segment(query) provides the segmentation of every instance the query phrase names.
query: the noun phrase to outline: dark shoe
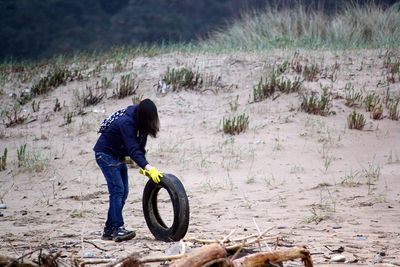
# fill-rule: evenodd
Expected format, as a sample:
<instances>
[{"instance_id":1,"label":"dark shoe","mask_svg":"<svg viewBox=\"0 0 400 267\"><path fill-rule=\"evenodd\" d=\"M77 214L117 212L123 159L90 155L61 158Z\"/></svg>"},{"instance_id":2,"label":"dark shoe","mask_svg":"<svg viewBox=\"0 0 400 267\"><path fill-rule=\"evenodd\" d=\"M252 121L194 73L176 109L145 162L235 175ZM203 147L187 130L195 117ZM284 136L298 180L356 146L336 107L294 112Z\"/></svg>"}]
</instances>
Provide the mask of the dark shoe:
<instances>
[{"instance_id":1,"label":"dark shoe","mask_svg":"<svg viewBox=\"0 0 400 267\"><path fill-rule=\"evenodd\" d=\"M110 229L104 228L104 229L101 239L104 240L113 240L113 233L112 229Z\"/></svg>"},{"instance_id":2,"label":"dark shoe","mask_svg":"<svg viewBox=\"0 0 400 267\"><path fill-rule=\"evenodd\" d=\"M112 235L112 239L116 242L126 241L131 239L135 237L136 235L137 234L133 231L130 231L125 229L124 226L122 226L115 229L114 230Z\"/></svg>"}]
</instances>

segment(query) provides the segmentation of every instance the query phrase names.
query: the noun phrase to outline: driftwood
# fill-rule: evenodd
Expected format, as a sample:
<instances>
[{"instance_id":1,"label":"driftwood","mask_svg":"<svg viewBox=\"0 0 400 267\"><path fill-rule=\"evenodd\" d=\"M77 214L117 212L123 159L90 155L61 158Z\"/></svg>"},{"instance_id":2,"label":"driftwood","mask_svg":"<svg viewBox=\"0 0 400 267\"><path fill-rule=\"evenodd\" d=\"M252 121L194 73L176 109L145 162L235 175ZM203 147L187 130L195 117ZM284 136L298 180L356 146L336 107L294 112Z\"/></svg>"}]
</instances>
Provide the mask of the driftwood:
<instances>
[{"instance_id":1,"label":"driftwood","mask_svg":"<svg viewBox=\"0 0 400 267\"><path fill-rule=\"evenodd\" d=\"M82 267L89 265L92 265L105 264L110 262L110 259L94 259L90 260L86 260L80 263L79 266Z\"/></svg>"},{"instance_id":2,"label":"driftwood","mask_svg":"<svg viewBox=\"0 0 400 267\"><path fill-rule=\"evenodd\" d=\"M35 267L40 266L30 261L25 260L21 261L17 259L5 256L0 255L0 266L4 266L23 267Z\"/></svg>"},{"instance_id":3,"label":"driftwood","mask_svg":"<svg viewBox=\"0 0 400 267\"><path fill-rule=\"evenodd\" d=\"M236 259L239 251L232 256L228 258L228 251L227 247L218 243L214 243L205 245L188 254L184 252L178 255L169 256L154 258L139 260L133 255L113 261L107 259L89 260L80 263L80 266L109 263L107 266L123 266L138 267L145 263L152 262L156 262L175 261L171 263L170 267L201 267L210 266L216 263L222 263L217 266L234 267L257 267L264 266L268 263L278 263L290 260L299 259L303 260L305 267L313 267L313 265L310 254L306 247L297 247L289 249L254 253ZM32 267L45 266L57 266L56 257L49 257L49 261L42 261L42 264L37 264L28 260L16 259L9 257L0 255L0 266ZM238 250L245 248L242 245Z\"/></svg>"},{"instance_id":4,"label":"driftwood","mask_svg":"<svg viewBox=\"0 0 400 267\"><path fill-rule=\"evenodd\" d=\"M231 231L229 235L220 240L189 239L189 241L202 245L190 253L186 253L186 247L187 243L180 241L182 247L180 254L167 256L160 256L153 258L137 258L138 255L134 253L126 257L115 259L92 259L84 260L76 258L72 258L70 264L61 259L60 260L61 252L54 254L45 254L41 251L48 248L44 247L40 247L32 251L17 258L13 258L0 255L0 267L4 266L9 267L13 266L20 267L35 267L42 266L46 267L69 266L78 266L82 267L91 265L106 264L107 267L114 267L118 266L127 267L140 267L147 263L154 262L170 262L170 267L203 267L212 266L235 267L257 267L264 266L269 263L273 264L296 259L301 259L304 263L304 267L313 267L313 265L310 254L306 247L293 247L289 249L281 250L272 250L266 241L269 240L270 244L275 240L275 248L282 245L281 243L282 239L278 236L272 236L266 237L265 234L273 228L269 228L262 233L255 222L258 233L241 238L230 238L235 231ZM33 253L38 254L38 259L34 262L27 260L27 256L34 257ZM100 250L105 251L105 250L92 243L90 243ZM255 245L259 248L258 252L254 251ZM262 251L264 246L269 252Z\"/></svg>"},{"instance_id":5,"label":"driftwood","mask_svg":"<svg viewBox=\"0 0 400 267\"><path fill-rule=\"evenodd\" d=\"M0 266L3 267L3 266L8 267L31 267L46 266L50 267L57 266L57 261L59 257L62 254L58 253L57 253L53 255L47 255L43 253L42 254L43 247L40 247L32 251L17 258L14 258L6 256L0 255ZM38 259L38 263L36 263L26 259L25 258L36 252L40 252Z\"/></svg>"},{"instance_id":6,"label":"driftwood","mask_svg":"<svg viewBox=\"0 0 400 267\"><path fill-rule=\"evenodd\" d=\"M304 263L305 267L314 267L311 259L310 252L304 247L297 247L291 249L279 251L264 252L254 253L232 261L232 267L252 267L265 266L266 263L279 263L285 261L297 259L302 259Z\"/></svg>"},{"instance_id":7,"label":"driftwood","mask_svg":"<svg viewBox=\"0 0 400 267\"><path fill-rule=\"evenodd\" d=\"M183 267L187 266L196 267L200 267L209 262L218 259L224 258L228 255L224 247L219 244L215 243L215 244L206 245L195 251L187 256L180 259L169 266L172 267Z\"/></svg>"}]
</instances>

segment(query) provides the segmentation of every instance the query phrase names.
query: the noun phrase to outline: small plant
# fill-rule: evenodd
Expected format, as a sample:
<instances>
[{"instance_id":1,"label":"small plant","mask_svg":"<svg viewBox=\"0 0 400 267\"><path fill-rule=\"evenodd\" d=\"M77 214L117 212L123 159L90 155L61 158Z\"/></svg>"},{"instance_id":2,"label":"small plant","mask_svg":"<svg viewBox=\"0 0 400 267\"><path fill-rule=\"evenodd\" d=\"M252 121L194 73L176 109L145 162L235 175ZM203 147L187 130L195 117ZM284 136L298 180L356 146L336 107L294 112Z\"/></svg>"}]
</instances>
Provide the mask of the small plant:
<instances>
[{"instance_id":1,"label":"small plant","mask_svg":"<svg viewBox=\"0 0 400 267\"><path fill-rule=\"evenodd\" d=\"M322 221L330 218L329 214L321 207L319 205L313 204L310 210L311 214L305 221L307 223L313 223L318 224Z\"/></svg>"},{"instance_id":2,"label":"small plant","mask_svg":"<svg viewBox=\"0 0 400 267\"><path fill-rule=\"evenodd\" d=\"M331 218L331 217L336 210L336 200L335 200L327 186L323 186L319 188L321 188L320 195L320 201L319 203L315 203L311 205L311 211L312 215L305 221L309 223L314 222L317 224L322 221Z\"/></svg>"},{"instance_id":3,"label":"small plant","mask_svg":"<svg viewBox=\"0 0 400 267\"><path fill-rule=\"evenodd\" d=\"M349 129L353 129L362 130L366 123L366 121L364 115L355 111L354 111L350 114L349 115L347 119Z\"/></svg>"},{"instance_id":4,"label":"small plant","mask_svg":"<svg viewBox=\"0 0 400 267\"><path fill-rule=\"evenodd\" d=\"M345 174L345 175L346 176L342 177L341 184L344 185L349 186L351 187L356 186L361 184L359 180L356 178L360 175L360 171L356 171L354 172L351 170L349 174Z\"/></svg>"},{"instance_id":5,"label":"small plant","mask_svg":"<svg viewBox=\"0 0 400 267\"><path fill-rule=\"evenodd\" d=\"M336 61L334 64L332 64L331 68L333 72L336 72L340 70L340 63Z\"/></svg>"},{"instance_id":6,"label":"small plant","mask_svg":"<svg viewBox=\"0 0 400 267\"><path fill-rule=\"evenodd\" d=\"M299 77L296 77L294 81L287 79L283 78L278 78L275 70L271 75L270 78L265 80L264 82L262 77L257 85L253 87L253 98L254 102L259 102L273 95L277 91L288 94L290 93L299 91L301 87L302 83Z\"/></svg>"},{"instance_id":7,"label":"small plant","mask_svg":"<svg viewBox=\"0 0 400 267\"><path fill-rule=\"evenodd\" d=\"M378 181L381 174L381 168L379 165L375 165L371 163L369 163L369 165L368 169L365 169L363 170L365 178L367 178L368 192L368 194L371 194L373 189L374 181Z\"/></svg>"},{"instance_id":8,"label":"small plant","mask_svg":"<svg viewBox=\"0 0 400 267\"><path fill-rule=\"evenodd\" d=\"M7 128L15 125L24 123L27 119L29 116L29 114L25 115L21 115L22 110L19 104L17 104L13 106L12 110L5 111L4 114L6 118L6 120L3 120L4 123Z\"/></svg>"},{"instance_id":9,"label":"small plant","mask_svg":"<svg viewBox=\"0 0 400 267\"><path fill-rule=\"evenodd\" d=\"M315 94L311 94L313 95L303 96L303 101L302 101L300 109L305 112L308 113L318 115L325 116L330 114L331 103L330 97L324 94L320 96L320 98L316 97Z\"/></svg>"},{"instance_id":10,"label":"small plant","mask_svg":"<svg viewBox=\"0 0 400 267\"><path fill-rule=\"evenodd\" d=\"M20 95L18 99L17 98L17 102L21 105L24 105L30 101L32 100L33 96L31 92L31 90L27 89L28 90L23 90Z\"/></svg>"},{"instance_id":11,"label":"small plant","mask_svg":"<svg viewBox=\"0 0 400 267\"><path fill-rule=\"evenodd\" d=\"M241 115L234 117L223 118L222 125L223 123L223 131L224 133L233 135L241 133L246 131L249 125L249 116L245 114L241 114Z\"/></svg>"},{"instance_id":12,"label":"small plant","mask_svg":"<svg viewBox=\"0 0 400 267\"><path fill-rule=\"evenodd\" d=\"M87 85L85 90L81 92L77 90L74 91L74 96L76 104L77 108L78 107L82 106L83 108L86 107L100 103L102 99L106 96L106 92L101 88L96 86L94 89L93 87Z\"/></svg>"},{"instance_id":13,"label":"small plant","mask_svg":"<svg viewBox=\"0 0 400 267\"><path fill-rule=\"evenodd\" d=\"M3 154L4 155L0 156L0 171L4 171L6 169L7 159L7 148L5 148L3 152Z\"/></svg>"},{"instance_id":14,"label":"small plant","mask_svg":"<svg viewBox=\"0 0 400 267\"><path fill-rule=\"evenodd\" d=\"M331 155L327 155L326 157L325 155L324 162L324 173L327 173L328 169L331 165L334 159L335 158Z\"/></svg>"},{"instance_id":15,"label":"small plant","mask_svg":"<svg viewBox=\"0 0 400 267\"><path fill-rule=\"evenodd\" d=\"M255 86L253 88L253 101L255 102L259 102L265 99L274 94L274 87L272 86L267 82L265 84L263 83L263 79L261 76L259 83Z\"/></svg>"},{"instance_id":16,"label":"small plant","mask_svg":"<svg viewBox=\"0 0 400 267\"><path fill-rule=\"evenodd\" d=\"M1 87L5 85L7 78L8 74L2 71L0 71L0 85ZM3 89L1 89L1 93L3 94Z\"/></svg>"},{"instance_id":17,"label":"small plant","mask_svg":"<svg viewBox=\"0 0 400 267\"><path fill-rule=\"evenodd\" d=\"M64 115L64 124L66 125L71 123L72 122L72 118L73 114L72 112L66 112Z\"/></svg>"},{"instance_id":18,"label":"small plant","mask_svg":"<svg viewBox=\"0 0 400 267\"><path fill-rule=\"evenodd\" d=\"M143 94L139 94L132 97L132 103L135 105L139 104L143 99L144 95Z\"/></svg>"},{"instance_id":19,"label":"small plant","mask_svg":"<svg viewBox=\"0 0 400 267\"><path fill-rule=\"evenodd\" d=\"M102 62L98 62L94 67L94 68L90 70L84 78L89 79L91 77L100 77L100 73L102 72L104 67L103 66Z\"/></svg>"},{"instance_id":20,"label":"small plant","mask_svg":"<svg viewBox=\"0 0 400 267\"><path fill-rule=\"evenodd\" d=\"M113 72L121 72L125 70L127 66L128 62L127 61L123 61L119 59L115 61L113 65Z\"/></svg>"},{"instance_id":21,"label":"small plant","mask_svg":"<svg viewBox=\"0 0 400 267\"><path fill-rule=\"evenodd\" d=\"M279 91L288 94L294 92L296 92L300 90L302 83L299 77L295 77L294 81L293 81L289 79L279 78L277 86Z\"/></svg>"},{"instance_id":22,"label":"small plant","mask_svg":"<svg viewBox=\"0 0 400 267\"><path fill-rule=\"evenodd\" d=\"M378 105L379 104L381 100L379 96L374 93L370 93L372 94L368 94L365 98L364 101L366 109L366 111L370 112L373 111L374 107Z\"/></svg>"},{"instance_id":23,"label":"small plant","mask_svg":"<svg viewBox=\"0 0 400 267\"><path fill-rule=\"evenodd\" d=\"M58 98L56 98L55 107L54 105L53 111L56 112L61 111L61 105Z\"/></svg>"},{"instance_id":24,"label":"small plant","mask_svg":"<svg viewBox=\"0 0 400 267\"><path fill-rule=\"evenodd\" d=\"M286 60L281 64L277 64L276 66L276 70L279 75L285 73L286 71L290 66L290 64L288 60Z\"/></svg>"},{"instance_id":25,"label":"small plant","mask_svg":"<svg viewBox=\"0 0 400 267\"><path fill-rule=\"evenodd\" d=\"M292 61L291 59L291 64L290 64L293 71L298 74L301 74L303 70L303 67L300 61L300 56L298 52L297 51L294 55Z\"/></svg>"},{"instance_id":26,"label":"small plant","mask_svg":"<svg viewBox=\"0 0 400 267\"><path fill-rule=\"evenodd\" d=\"M361 105L362 99L362 93L358 91L355 91L354 87L350 82L345 84L345 105L349 107L352 107Z\"/></svg>"},{"instance_id":27,"label":"small plant","mask_svg":"<svg viewBox=\"0 0 400 267\"><path fill-rule=\"evenodd\" d=\"M332 84L331 86L326 85L322 85L320 82L320 88L322 92L323 95L325 96L329 96L333 93L331 93L332 88Z\"/></svg>"},{"instance_id":28,"label":"small plant","mask_svg":"<svg viewBox=\"0 0 400 267\"><path fill-rule=\"evenodd\" d=\"M105 92L106 90L106 89L110 88L111 84L111 81L113 80L108 80L108 78L107 77L103 77L99 83L97 80L95 87L100 89Z\"/></svg>"},{"instance_id":29,"label":"small plant","mask_svg":"<svg viewBox=\"0 0 400 267\"><path fill-rule=\"evenodd\" d=\"M217 95L220 89L228 87L228 88L232 88L233 85L228 86L222 82L222 76L208 73L204 74L199 75L199 81L195 87L188 89L197 89L201 92L210 91L215 95Z\"/></svg>"},{"instance_id":30,"label":"small plant","mask_svg":"<svg viewBox=\"0 0 400 267\"><path fill-rule=\"evenodd\" d=\"M137 94L136 93L139 86L136 80L132 77L131 73L126 75L122 75L120 79L120 83L118 84L116 89L113 92L113 97L116 98L121 99L131 95Z\"/></svg>"},{"instance_id":31,"label":"small plant","mask_svg":"<svg viewBox=\"0 0 400 267\"><path fill-rule=\"evenodd\" d=\"M318 75L322 72L317 64L310 64L312 65L307 65L304 67L302 75L306 81L317 81L318 79Z\"/></svg>"},{"instance_id":32,"label":"small plant","mask_svg":"<svg viewBox=\"0 0 400 267\"><path fill-rule=\"evenodd\" d=\"M71 73L72 77L77 80L80 81L82 81L88 78L89 77L85 77L82 73L82 70L75 69L77 70L73 70Z\"/></svg>"},{"instance_id":33,"label":"small plant","mask_svg":"<svg viewBox=\"0 0 400 267\"><path fill-rule=\"evenodd\" d=\"M391 83L395 83L396 81L396 74L398 78L399 81L400 79L400 59L391 51L387 51L386 55L385 53L384 66L388 72L386 77L387 81Z\"/></svg>"},{"instance_id":34,"label":"small plant","mask_svg":"<svg viewBox=\"0 0 400 267\"><path fill-rule=\"evenodd\" d=\"M34 99L32 103L32 108L33 112L38 112L40 109L40 101L36 102Z\"/></svg>"},{"instance_id":35,"label":"small plant","mask_svg":"<svg viewBox=\"0 0 400 267\"><path fill-rule=\"evenodd\" d=\"M245 183L248 184L254 184L256 181L255 176L251 175L248 175L246 178L246 179Z\"/></svg>"},{"instance_id":36,"label":"small plant","mask_svg":"<svg viewBox=\"0 0 400 267\"><path fill-rule=\"evenodd\" d=\"M233 100L229 102L230 111L232 112L236 112L239 106L239 95L236 95L236 98Z\"/></svg>"},{"instance_id":37,"label":"small plant","mask_svg":"<svg viewBox=\"0 0 400 267\"><path fill-rule=\"evenodd\" d=\"M400 99L394 100L393 99L388 102L388 115L391 120L399 120L400 114L399 109L398 111L398 107L400 100Z\"/></svg>"},{"instance_id":38,"label":"small plant","mask_svg":"<svg viewBox=\"0 0 400 267\"><path fill-rule=\"evenodd\" d=\"M66 68L64 68L56 66L54 69L50 70L48 73L32 86L31 91L33 96L35 96L45 94L61 85L65 85L67 81L71 81L74 78L71 71Z\"/></svg>"},{"instance_id":39,"label":"small plant","mask_svg":"<svg viewBox=\"0 0 400 267\"><path fill-rule=\"evenodd\" d=\"M26 159L27 159L26 150L27 145L25 144L24 144L20 146L17 150L18 167L19 167L23 166Z\"/></svg>"},{"instance_id":40,"label":"small plant","mask_svg":"<svg viewBox=\"0 0 400 267\"><path fill-rule=\"evenodd\" d=\"M381 174L381 167L378 165L374 165L373 163L369 163L368 169L363 169L364 175L369 180L378 180Z\"/></svg>"},{"instance_id":41,"label":"small plant","mask_svg":"<svg viewBox=\"0 0 400 267\"><path fill-rule=\"evenodd\" d=\"M393 164L400 163L400 159L399 156L395 150L394 153L391 149L389 156L388 154L388 159L387 163L389 164Z\"/></svg>"},{"instance_id":42,"label":"small plant","mask_svg":"<svg viewBox=\"0 0 400 267\"><path fill-rule=\"evenodd\" d=\"M389 102L393 99L391 93L390 94L390 89L388 86L385 91L385 93L382 101L385 105L386 108L389 108Z\"/></svg>"},{"instance_id":43,"label":"small plant","mask_svg":"<svg viewBox=\"0 0 400 267\"><path fill-rule=\"evenodd\" d=\"M383 107L381 103L378 104L374 107L372 112L371 113L371 117L375 120L379 120L383 118Z\"/></svg>"},{"instance_id":44,"label":"small plant","mask_svg":"<svg viewBox=\"0 0 400 267\"><path fill-rule=\"evenodd\" d=\"M173 91L177 91L181 89L193 89L196 87L201 87L203 83L203 80L199 72L195 72L187 68L182 68L176 69L167 67L167 71L161 81L168 85L171 85Z\"/></svg>"},{"instance_id":45,"label":"small plant","mask_svg":"<svg viewBox=\"0 0 400 267\"><path fill-rule=\"evenodd\" d=\"M30 172L34 172L36 173L45 171L48 167L50 163L49 158L43 155L40 151L36 150L33 150L28 153L26 153L25 160L23 161L21 166L25 168L23 169L26 170Z\"/></svg>"},{"instance_id":46,"label":"small plant","mask_svg":"<svg viewBox=\"0 0 400 267\"><path fill-rule=\"evenodd\" d=\"M332 72L326 76L330 81L331 79L331 82L336 82L336 81L338 77L338 71L336 70L332 70Z\"/></svg>"}]
</instances>

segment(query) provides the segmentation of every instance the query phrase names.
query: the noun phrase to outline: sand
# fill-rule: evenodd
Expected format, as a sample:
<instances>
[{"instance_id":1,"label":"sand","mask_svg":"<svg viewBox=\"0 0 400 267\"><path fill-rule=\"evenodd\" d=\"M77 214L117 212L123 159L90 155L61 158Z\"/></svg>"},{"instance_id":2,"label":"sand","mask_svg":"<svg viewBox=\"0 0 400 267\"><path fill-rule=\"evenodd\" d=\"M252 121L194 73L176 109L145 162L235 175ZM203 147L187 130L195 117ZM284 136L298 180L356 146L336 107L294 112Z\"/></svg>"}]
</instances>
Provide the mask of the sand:
<instances>
[{"instance_id":1,"label":"sand","mask_svg":"<svg viewBox=\"0 0 400 267\"><path fill-rule=\"evenodd\" d=\"M108 205L108 195L105 180L95 162L92 148L98 137L96 132L102 120L111 113L132 103L131 97L120 99L107 98L97 105L88 107L84 116L73 116L71 124L64 125L64 112L73 111L73 89L84 90L86 85L93 85L103 77L114 78L106 94L110 97L122 74L135 73L140 81L139 93L157 103L161 125L159 138L148 140L148 161L162 171L175 174L182 180L190 200L190 224L186 239L194 238L221 239L233 230L235 238L257 233L257 225L260 231L272 227L267 236L278 236L283 246L306 245L311 252L314 262L326 265L335 253L330 252L342 246L347 262L368 265L372 265L375 254L383 252L382 263L400 266L400 121L389 120L386 108L383 120L373 120L363 106L355 109L365 115L367 123L362 131L347 128L347 117L354 109L344 105L345 84L351 82L356 89L383 95L388 87L393 96L400 96L400 81L383 86L379 81L385 79L384 51L372 50L337 51L299 51L303 64L316 62L330 74L336 61L340 67L335 78L317 76L318 80L310 82L304 81L302 92L321 92L320 86L327 86L334 97L331 110L335 113L327 116L307 114L299 109L302 99L298 93L284 94L251 104L253 87L270 72L274 64L293 59L294 50L276 50L262 53L209 54L173 53L148 57L142 56L124 59L126 64L123 70L116 72L112 62L101 62L102 71L86 81L73 81L59 87L50 93L40 97L40 111L33 113L29 103L24 108L26 113L31 113L27 123L7 128L1 125L0 154L6 146L9 150L6 170L0 173L0 199L8 208L0 210L0 254L17 257L42 245L47 245L69 257L119 258L134 252L143 258L162 255L175 244L156 241L148 229L142 213L142 194L147 178L140 176L137 169L129 168L130 192L124 214L126 227L137 231L137 237L131 241L119 243L101 241L100 237ZM219 86L206 86L200 91L185 90L163 94L157 93L157 84L167 69L183 66L197 70L204 75L220 77ZM249 115L249 129L245 132L234 136L222 133L222 118L243 113ZM24 83L15 75L11 75L4 85L0 103L3 109L14 100L10 94L30 87L30 82ZM18 167L17 149L25 143L31 159L25 166ZM162 204L166 218L170 218L168 196L164 192ZM64 104L61 112L52 112L56 97ZM283 76L293 79L296 73L289 69ZM107 250L101 251L83 239ZM272 240L269 244L274 249L277 242Z\"/></svg>"}]
</instances>

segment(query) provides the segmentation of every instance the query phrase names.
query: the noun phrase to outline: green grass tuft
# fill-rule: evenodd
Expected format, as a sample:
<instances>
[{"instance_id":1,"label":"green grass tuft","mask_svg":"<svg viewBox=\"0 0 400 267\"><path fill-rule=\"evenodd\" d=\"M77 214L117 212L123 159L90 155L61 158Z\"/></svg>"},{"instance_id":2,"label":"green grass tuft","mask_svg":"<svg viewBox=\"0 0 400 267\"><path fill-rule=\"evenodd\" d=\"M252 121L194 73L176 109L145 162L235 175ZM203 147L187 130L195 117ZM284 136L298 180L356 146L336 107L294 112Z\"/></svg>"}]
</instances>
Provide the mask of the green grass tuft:
<instances>
[{"instance_id":1,"label":"green grass tuft","mask_svg":"<svg viewBox=\"0 0 400 267\"><path fill-rule=\"evenodd\" d=\"M364 127L366 123L366 121L364 116L362 113L358 113L355 111L354 111L350 114L349 115L347 119L349 129L353 129L362 130Z\"/></svg>"},{"instance_id":2,"label":"green grass tuft","mask_svg":"<svg viewBox=\"0 0 400 267\"><path fill-rule=\"evenodd\" d=\"M249 116L244 113L242 114L237 116L225 118L224 116L222 123L223 125L223 132L227 134L235 135L246 131L249 125Z\"/></svg>"},{"instance_id":3,"label":"green grass tuft","mask_svg":"<svg viewBox=\"0 0 400 267\"><path fill-rule=\"evenodd\" d=\"M26 159L27 159L27 155L26 150L27 146L28 145L24 144L20 146L17 150L18 167L19 167L23 166Z\"/></svg>"},{"instance_id":4,"label":"green grass tuft","mask_svg":"<svg viewBox=\"0 0 400 267\"><path fill-rule=\"evenodd\" d=\"M73 80L73 76L71 71L64 67L64 68L56 66L47 73L47 75L38 80L31 88L31 92L33 96L42 95L47 93L61 85L65 85L67 81Z\"/></svg>"},{"instance_id":5,"label":"green grass tuft","mask_svg":"<svg viewBox=\"0 0 400 267\"><path fill-rule=\"evenodd\" d=\"M178 91L182 89L194 89L197 87L201 87L203 80L199 72L195 71L193 71L190 69L185 67L176 69L174 68L170 68L168 67L166 72L163 77L162 80L166 85L168 85L172 86L172 90L174 91Z\"/></svg>"},{"instance_id":6,"label":"green grass tuft","mask_svg":"<svg viewBox=\"0 0 400 267\"><path fill-rule=\"evenodd\" d=\"M371 112L372 112L377 105L380 104L381 100L381 98L377 95L374 93L370 93L364 98L364 102L366 110L366 111Z\"/></svg>"},{"instance_id":7,"label":"green grass tuft","mask_svg":"<svg viewBox=\"0 0 400 267\"><path fill-rule=\"evenodd\" d=\"M391 120L399 120L400 116L400 113L398 109L399 104L400 100L400 99L396 99L398 100L390 100L388 104L388 111L389 115L388 115Z\"/></svg>"},{"instance_id":8,"label":"green grass tuft","mask_svg":"<svg viewBox=\"0 0 400 267\"><path fill-rule=\"evenodd\" d=\"M288 94L294 92L298 92L302 86L302 82L297 75L293 81L289 79L282 77L278 77L277 71L273 71L269 78L264 80L261 76L259 83L253 87L253 102L259 102L273 95L277 92L280 92Z\"/></svg>"},{"instance_id":9,"label":"green grass tuft","mask_svg":"<svg viewBox=\"0 0 400 267\"><path fill-rule=\"evenodd\" d=\"M113 92L113 97L116 98L120 99L136 94L137 91L139 86L138 82L135 77L131 74L126 74L128 75L122 75L120 79L120 83L118 84L116 89Z\"/></svg>"},{"instance_id":10,"label":"green grass tuft","mask_svg":"<svg viewBox=\"0 0 400 267\"><path fill-rule=\"evenodd\" d=\"M3 154L4 155L0 156L0 171L4 171L6 169L7 159L7 148L5 148L3 152Z\"/></svg>"},{"instance_id":11,"label":"green grass tuft","mask_svg":"<svg viewBox=\"0 0 400 267\"><path fill-rule=\"evenodd\" d=\"M362 93L361 91L357 91L355 90L353 85L349 82L345 84L345 105L349 107L351 107L360 106L363 99Z\"/></svg>"},{"instance_id":12,"label":"green grass tuft","mask_svg":"<svg viewBox=\"0 0 400 267\"><path fill-rule=\"evenodd\" d=\"M319 98L314 94L308 95L304 96L303 97L303 101L302 101L300 109L305 112L308 113L317 115L326 116L330 114L331 100L329 96L324 94L325 95L321 95Z\"/></svg>"}]
</instances>

